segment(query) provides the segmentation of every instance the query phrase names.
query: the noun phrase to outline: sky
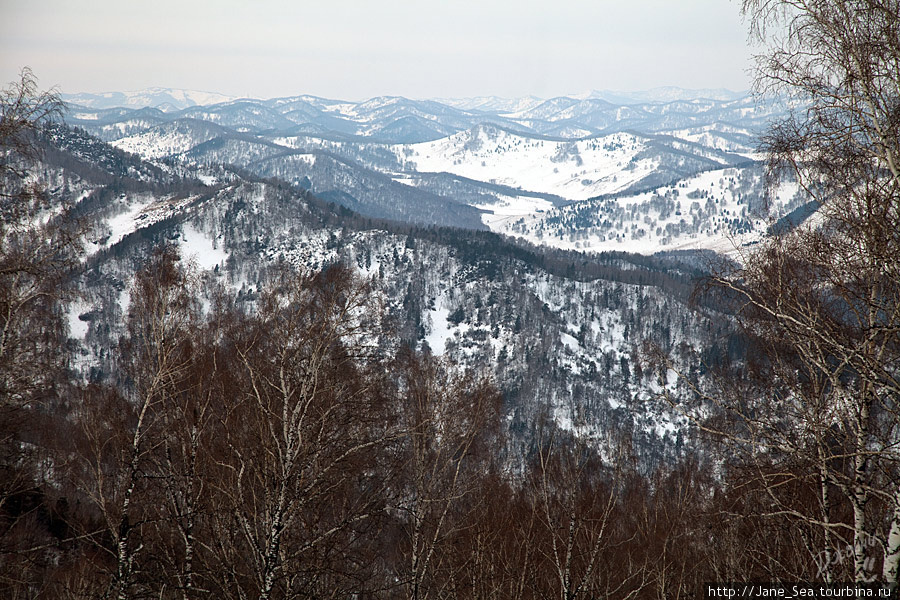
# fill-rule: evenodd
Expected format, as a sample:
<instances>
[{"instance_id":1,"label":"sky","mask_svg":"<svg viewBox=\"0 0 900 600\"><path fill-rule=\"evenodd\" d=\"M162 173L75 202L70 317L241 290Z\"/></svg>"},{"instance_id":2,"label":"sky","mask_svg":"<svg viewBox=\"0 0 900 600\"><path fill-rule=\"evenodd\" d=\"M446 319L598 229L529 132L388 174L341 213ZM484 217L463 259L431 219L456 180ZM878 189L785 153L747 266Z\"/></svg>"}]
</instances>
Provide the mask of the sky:
<instances>
[{"instance_id":1,"label":"sky","mask_svg":"<svg viewBox=\"0 0 900 600\"><path fill-rule=\"evenodd\" d=\"M121 91L166 87L262 98L304 94L352 100L388 95L422 98L487 96L518 97L529 95L548 97L599 90L634 91L660 87L747 89L750 54L737 0L226 0L208 1L178 0L0 0L0 81L13 82L22 66L30 66L43 89L57 85L62 93Z\"/></svg>"}]
</instances>

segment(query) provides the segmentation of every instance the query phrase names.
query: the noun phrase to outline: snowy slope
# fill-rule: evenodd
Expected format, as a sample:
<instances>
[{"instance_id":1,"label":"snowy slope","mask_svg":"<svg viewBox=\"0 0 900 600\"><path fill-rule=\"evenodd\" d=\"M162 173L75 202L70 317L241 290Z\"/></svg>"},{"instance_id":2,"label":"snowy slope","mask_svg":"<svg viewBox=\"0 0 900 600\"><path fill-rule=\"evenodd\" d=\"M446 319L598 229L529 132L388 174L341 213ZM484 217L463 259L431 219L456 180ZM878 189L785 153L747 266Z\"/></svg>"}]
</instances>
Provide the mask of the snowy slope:
<instances>
[{"instance_id":1,"label":"snowy slope","mask_svg":"<svg viewBox=\"0 0 900 600\"><path fill-rule=\"evenodd\" d=\"M112 211L110 216L100 220L95 226L95 231L87 249L89 254L114 246L128 236L140 230L183 211L199 198L198 196L178 197L160 197L150 193L141 193L130 195L122 194L106 212Z\"/></svg>"},{"instance_id":2,"label":"snowy slope","mask_svg":"<svg viewBox=\"0 0 900 600\"><path fill-rule=\"evenodd\" d=\"M228 130L210 123L195 119L182 119L160 125L126 137L121 138L111 142L113 146L130 153L137 154L146 159L156 159L183 153L204 142L229 133Z\"/></svg>"},{"instance_id":3,"label":"snowy slope","mask_svg":"<svg viewBox=\"0 0 900 600\"><path fill-rule=\"evenodd\" d=\"M554 194L568 199L579 200L623 190L651 172L655 166L649 159L632 162L638 153L646 147L641 139L631 134L624 133L592 139L573 141L557 141L524 137L490 125L481 125L471 130L459 133L437 141L411 145L407 154L419 172L446 172L469 178L531 191Z\"/></svg>"},{"instance_id":4,"label":"snowy slope","mask_svg":"<svg viewBox=\"0 0 900 600\"><path fill-rule=\"evenodd\" d=\"M762 176L758 167L752 167L711 170L671 185L640 193L607 197L581 202L516 219L496 220L487 224L495 231L523 238L535 243L566 249L589 251L624 251L645 254L666 250L710 249L725 253L760 240L776 219L804 203L796 185L785 184L774 197L764 203L762 195Z\"/></svg>"}]
</instances>

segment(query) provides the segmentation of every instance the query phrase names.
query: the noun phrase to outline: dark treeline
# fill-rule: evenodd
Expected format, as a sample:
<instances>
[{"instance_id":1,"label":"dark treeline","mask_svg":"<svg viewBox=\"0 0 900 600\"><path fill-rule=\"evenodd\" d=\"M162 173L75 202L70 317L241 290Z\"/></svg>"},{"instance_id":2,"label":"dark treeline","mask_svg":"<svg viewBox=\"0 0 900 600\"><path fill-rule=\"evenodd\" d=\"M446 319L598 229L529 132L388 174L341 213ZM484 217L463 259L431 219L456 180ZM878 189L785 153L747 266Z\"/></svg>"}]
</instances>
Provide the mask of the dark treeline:
<instances>
[{"instance_id":1,"label":"dark treeline","mask_svg":"<svg viewBox=\"0 0 900 600\"><path fill-rule=\"evenodd\" d=\"M691 265L691 255L680 261L677 254L665 256L644 256L620 252L606 252L593 254L537 246L521 239L512 239L493 232L437 226L425 226L363 216L345 207L324 201L304 191L306 200L320 227L341 227L358 230L377 230L452 247L463 262L478 264L487 269L496 268L497 261L514 260L553 274L580 281L601 279L629 284L648 285L665 289L681 300L690 298L698 281L718 265L711 260L707 265L702 259L693 259L700 264ZM286 185L276 180L268 180L273 186Z\"/></svg>"}]
</instances>

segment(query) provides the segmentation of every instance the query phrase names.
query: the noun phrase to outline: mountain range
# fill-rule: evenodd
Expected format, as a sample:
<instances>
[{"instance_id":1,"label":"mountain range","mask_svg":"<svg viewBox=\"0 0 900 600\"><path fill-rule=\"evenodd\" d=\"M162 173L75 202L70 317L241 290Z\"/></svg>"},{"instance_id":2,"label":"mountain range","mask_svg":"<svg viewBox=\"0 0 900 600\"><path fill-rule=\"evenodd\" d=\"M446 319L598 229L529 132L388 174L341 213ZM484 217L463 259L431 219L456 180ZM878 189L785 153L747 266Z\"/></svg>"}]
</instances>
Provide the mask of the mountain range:
<instances>
[{"instance_id":1,"label":"mountain range","mask_svg":"<svg viewBox=\"0 0 900 600\"><path fill-rule=\"evenodd\" d=\"M214 92L157 87L125 92L120 91L91 93L87 92L62 94L62 98L66 103L92 108L108 108L123 107L140 108L149 107L169 110L236 100L240 97ZM687 89L674 86L664 86L641 91L625 91L597 90L569 96L580 99L600 99L619 104L637 104L651 102L668 102L682 100L708 99L725 101L742 98L747 92L735 92L724 88L712 89ZM438 102L464 109L506 110L522 100L490 96L472 98L439 98ZM540 98L532 96L529 100L541 102Z\"/></svg>"},{"instance_id":2,"label":"mountain range","mask_svg":"<svg viewBox=\"0 0 900 600\"><path fill-rule=\"evenodd\" d=\"M687 372L732 359L742 346L732 340L729 317L714 306L690 307L689 300L698 268L713 256L672 252L650 257L618 253L591 255L547 247L474 227L460 228L461 219L488 214L467 203L480 194L512 194L509 188L449 174L421 174L416 186L402 184L327 147L299 154L265 136L242 133L205 121L179 119L167 124L174 130L188 122L192 136L203 130L209 136L174 153L148 144L143 154L162 156L147 160L78 129L61 124L45 132L40 177L54 206L69 209L87 231L78 298L67 307L73 373L89 381L117 381L117 368L110 358L122 334L137 271L156 246L166 244L178 247L183 257L197 266L204 282L200 302L211 307L223 293L250 311L270 270L286 263L301 271L325 269L338 262L350 266L373 283L392 328L405 345L439 356L458 370L474 369L490 376L503 392L508 456L512 465L525 455L543 413L563 430L591 437L627 429L638 458L647 469L681 452L685 444L682 417L654 400L656 375L641 368L643 345L651 343L670 353ZM404 202L414 218L389 220L350 209L348 205L378 184L390 200L381 210L394 215ZM330 170L335 193L321 194L290 179L312 161L320 167L309 176L313 181ZM530 200L547 216L568 206L562 198L533 191ZM398 161L403 153L380 156L383 146L369 147L352 146L372 163ZM424 189L466 189L468 195L450 206L448 196ZM378 207L370 202L360 206L374 213Z\"/></svg>"},{"instance_id":3,"label":"mountain range","mask_svg":"<svg viewBox=\"0 0 900 600\"><path fill-rule=\"evenodd\" d=\"M795 224L813 212L791 184L766 192L754 142L765 122L787 110L776 103L760 105L748 97L617 104L598 97L438 102L389 97L353 102L300 96L268 100L233 100L178 109L70 106L65 123L47 131L42 177L54 202L78 215L88 230L81 297L69 307L68 322L83 378L115 379L115 366L106 358L119 339L137 268L155 245L173 244L203 272L205 304L224 293L251 308L269 270L281 264L314 271L339 262L353 267L379 290L390 322L405 345L440 356L457 368L485 370L504 392L510 461L524 455L540 413L549 415L559 428L591 438L625 430L646 469L681 452L685 425L676 411L653 401L659 385L653 373L641 369L645 346L657 346L702 385L704 369L740 358L743 343L734 336L730 316L715 304L690 305L695 280L716 262L765 236L775 225Z\"/></svg>"},{"instance_id":4,"label":"mountain range","mask_svg":"<svg viewBox=\"0 0 900 600\"><path fill-rule=\"evenodd\" d=\"M671 249L735 249L758 240L775 222L804 204L789 185L764 198L755 141L768 122L788 110L784 104L720 90L694 91L666 88L626 96L597 92L576 97L503 99L412 100L400 97L379 97L356 103L305 95L267 100L237 99L202 105L205 95L163 89L129 96L129 101L149 103L152 99L171 107L170 97L196 103L183 109L71 106L67 122L144 159L208 169L206 177L218 178L224 165L262 177L276 178L368 216L420 224L485 229L558 248L599 251L614 250L648 253Z\"/></svg>"}]
</instances>

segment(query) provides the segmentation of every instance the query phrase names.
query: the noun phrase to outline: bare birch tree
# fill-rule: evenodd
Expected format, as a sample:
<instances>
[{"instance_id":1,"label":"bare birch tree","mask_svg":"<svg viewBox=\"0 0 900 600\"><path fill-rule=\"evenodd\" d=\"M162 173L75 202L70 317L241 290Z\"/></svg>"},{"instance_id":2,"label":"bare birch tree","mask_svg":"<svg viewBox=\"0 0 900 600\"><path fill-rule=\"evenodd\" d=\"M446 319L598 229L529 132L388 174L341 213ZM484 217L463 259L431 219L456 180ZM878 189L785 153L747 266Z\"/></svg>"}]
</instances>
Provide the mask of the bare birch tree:
<instances>
[{"instance_id":1,"label":"bare birch tree","mask_svg":"<svg viewBox=\"0 0 900 600\"><path fill-rule=\"evenodd\" d=\"M146 591L159 548L150 547L154 529L159 529L164 518L161 509L174 490L168 485L177 473L172 469L158 470L168 451L171 463L172 412L171 405L190 392L195 330L199 324L196 284L191 271L182 267L176 250L170 246L156 251L145 268L137 274L132 291L121 367L128 379L127 394L93 392L90 387L77 416L81 436L79 459L73 469L80 488L96 509L107 532L97 538L99 546L109 554L110 573L103 597L125 599Z\"/></svg>"},{"instance_id":2,"label":"bare birch tree","mask_svg":"<svg viewBox=\"0 0 900 600\"><path fill-rule=\"evenodd\" d=\"M443 596L459 573L445 571L453 562L445 559L447 541L463 526L467 526L472 515L475 487L485 474L485 445L497 435L500 396L488 381L470 374L456 374L438 358L431 356L415 356L409 353L402 357L402 379L400 389L400 425L402 463L400 477L404 483L397 509L401 523L403 556L400 568L400 578L406 598L417 600Z\"/></svg>"},{"instance_id":3,"label":"bare birch tree","mask_svg":"<svg viewBox=\"0 0 900 600\"><path fill-rule=\"evenodd\" d=\"M537 596L567 600L598 597L633 598L647 585L647 572L640 557L633 560L627 550L634 533L622 531L621 506L625 480L628 476L627 461L623 446L617 443L603 445L609 448L609 463L604 463L594 442L583 438L566 439L564 434L542 426L536 455L527 480L527 488L531 494L537 526L533 540L539 549L540 556L536 561L534 584Z\"/></svg>"},{"instance_id":4,"label":"bare birch tree","mask_svg":"<svg viewBox=\"0 0 900 600\"><path fill-rule=\"evenodd\" d=\"M44 546L32 537L38 528L26 524L37 505L29 499L44 476L39 466L48 462L45 428L55 417L61 388L65 387L66 354L64 350L67 331L62 305L74 295L69 280L76 266L80 243L79 228L66 209L50 212L47 195L31 174L41 158L40 134L43 127L61 116L63 105L55 91L41 92L31 69L23 68L17 81L0 90L0 586L21 584L27 577L23 569L45 561L44 555L29 548Z\"/></svg>"},{"instance_id":5,"label":"bare birch tree","mask_svg":"<svg viewBox=\"0 0 900 600\"><path fill-rule=\"evenodd\" d=\"M226 598L286 598L322 594L321 579L338 571L340 559L350 561L360 528L383 515L384 478L378 468L379 450L391 434L390 416L375 367L380 315L375 294L347 268L338 264L318 274L302 275L283 272L261 296L257 317L238 320L224 336L232 379L219 413L214 471L208 483L214 505L212 531L205 548L215 589Z\"/></svg>"},{"instance_id":6,"label":"bare birch tree","mask_svg":"<svg viewBox=\"0 0 900 600\"><path fill-rule=\"evenodd\" d=\"M742 257L742 267L714 279L712 284L733 302L741 325L752 341L754 388L706 395L707 404L720 407L715 420L700 425L725 440L755 470L769 517L793 519L807 532L801 549L810 564L820 563L819 578L897 581L900 558L900 326L900 34L900 3L895 0L745 0L742 9L763 52L757 59L756 88L783 100L793 109L789 117L773 125L761 144L768 158L769 188L795 184L819 207L815 216L796 229L776 235Z\"/></svg>"}]
</instances>

